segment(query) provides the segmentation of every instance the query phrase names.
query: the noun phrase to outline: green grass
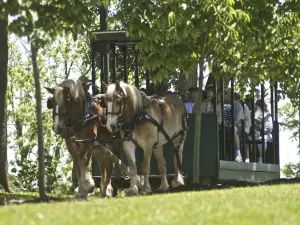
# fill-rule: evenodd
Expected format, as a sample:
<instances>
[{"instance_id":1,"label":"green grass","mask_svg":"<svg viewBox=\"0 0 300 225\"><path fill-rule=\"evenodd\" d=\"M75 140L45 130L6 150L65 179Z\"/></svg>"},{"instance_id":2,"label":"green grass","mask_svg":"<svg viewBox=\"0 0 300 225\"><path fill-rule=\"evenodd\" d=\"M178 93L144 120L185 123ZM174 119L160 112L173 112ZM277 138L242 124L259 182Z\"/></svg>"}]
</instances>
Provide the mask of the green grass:
<instances>
[{"instance_id":1,"label":"green grass","mask_svg":"<svg viewBox=\"0 0 300 225\"><path fill-rule=\"evenodd\" d=\"M123 198L113 199L92 199L87 202L71 202L57 203L31 204L16 206L8 206L0 207L0 224L8 225L19 224L53 224L57 225L66 224L84 224L88 225L95 224L131 224L129 225L152 224L158 225L165 224L180 225L193 224L203 224L207 225L214 224L252 224L256 225L261 224L288 224L286 225L300 224L300 184L289 185L267 186L210 191L178 193L174 194L157 195L142 197Z\"/></svg>"}]
</instances>

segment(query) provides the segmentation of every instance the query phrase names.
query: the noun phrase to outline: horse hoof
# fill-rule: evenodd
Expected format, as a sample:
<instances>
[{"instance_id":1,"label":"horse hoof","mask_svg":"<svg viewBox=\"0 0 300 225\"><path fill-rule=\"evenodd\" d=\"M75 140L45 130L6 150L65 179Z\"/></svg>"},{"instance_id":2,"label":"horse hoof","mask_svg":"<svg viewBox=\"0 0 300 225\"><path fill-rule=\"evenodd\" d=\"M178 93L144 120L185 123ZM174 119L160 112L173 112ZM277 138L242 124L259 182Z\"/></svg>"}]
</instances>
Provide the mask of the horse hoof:
<instances>
[{"instance_id":1,"label":"horse hoof","mask_svg":"<svg viewBox=\"0 0 300 225\"><path fill-rule=\"evenodd\" d=\"M88 193L81 193L77 192L76 194L75 192L75 198L79 200L87 200L88 195L86 194Z\"/></svg>"},{"instance_id":2,"label":"horse hoof","mask_svg":"<svg viewBox=\"0 0 300 225\"><path fill-rule=\"evenodd\" d=\"M165 186L160 186L157 190L157 192L162 193L168 192L169 190L169 185Z\"/></svg>"},{"instance_id":3,"label":"horse hoof","mask_svg":"<svg viewBox=\"0 0 300 225\"><path fill-rule=\"evenodd\" d=\"M176 179L172 180L171 185L172 188L176 188L177 187L185 185L184 184L183 178L180 179L179 177L178 179L174 180Z\"/></svg>"},{"instance_id":4,"label":"horse hoof","mask_svg":"<svg viewBox=\"0 0 300 225\"><path fill-rule=\"evenodd\" d=\"M152 194L152 191L150 187L143 187L140 192L141 195L148 195Z\"/></svg>"},{"instance_id":5,"label":"horse hoof","mask_svg":"<svg viewBox=\"0 0 300 225\"><path fill-rule=\"evenodd\" d=\"M125 192L126 196L129 196L127 197L132 196L137 196L138 194L138 190L137 186L134 187L125 189Z\"/></svg>"},{"instance_id":6,"label":"horse hoof","mask_svg":"<svg viewBox=\"0 0 300 225\"><path fill-rule=\"evenodd\" d=\"M88 180L84 182L83 181L83 186L84 190L88 193L93 193L95 189L95 184L93 180Z\"/></svg>"},{"instance_id":7,"label":"horse hoof","mask_svg":"<svg viewBox=\"0 0 300 225\"><path fill-rule=\"evenodd\" d=\"M102 191L101 192L101 197L104 198L111 198L113 195L113 191L114 191L112 187L113 186L107 186L106 190Z\"/></svg>"}]
</instances>

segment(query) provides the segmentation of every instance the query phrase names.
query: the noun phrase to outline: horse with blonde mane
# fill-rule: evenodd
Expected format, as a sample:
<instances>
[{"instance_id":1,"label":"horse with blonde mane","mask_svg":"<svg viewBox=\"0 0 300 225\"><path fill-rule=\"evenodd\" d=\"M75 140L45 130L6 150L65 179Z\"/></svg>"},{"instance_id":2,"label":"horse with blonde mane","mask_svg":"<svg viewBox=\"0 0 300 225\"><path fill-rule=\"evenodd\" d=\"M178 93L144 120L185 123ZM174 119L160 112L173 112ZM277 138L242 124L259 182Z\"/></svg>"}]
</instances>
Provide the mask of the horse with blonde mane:
<instances>
[{"instance_id":1,"label":"horse with blonde mane","mask_svg":"<svg viewBox=\"0 0 300 225\"><path fill-rule=\"evenodd\" d=\"M174 160L175 172L175 176L171 183L172 188L184 185L184 180L181 173L182 155L184 143L186 136L187 127L185 106L179 95L170 93L149 97L135 87L126 83L117 81L116 83L107 85L102 82L105 91L106 113L106 127L110 133L120 132L123 142L123 148L127 158L129 165L130 188L126 189L127 195L138 195L140 190L140 194L147 194L152 192L149 182L150 166L152 151L158 163L158 167L161 175L161 184L158 191L167 191L169 187L166 174L166 163L163 153L163 145L169 142L173 144L175 153ZM135 150L137 146L144 150L144 158L142 164L142 171L144 178L144 183L141 188L137 179L137 169L135 159Z\"/></svg>"},{"instance_id":2,"label":"horse with blonde mane","mask_svg":"<svg viewBox=\"0 0 300 225\"><path fill-rule=\"evenodd\" d=\"M60 83L54 88L45 88L54 96L48 100L48 108L52 109L53 125L53 130L56 134L60 135L65 139L67 148L71 155L73 160L73 166L76 171L76 175L78 182L78 193L76 194L76 198L87 198L88 193L93 193L95 186L95 184L90 173L87 168L89 155L93 155L99 164L101 172L101 197L110 197L113 193L113 189L111 183L111 178L114 165L112 160L104 154L106 148L114 150L118 147L112 143L104 143L97 141L99 136L105 137L104 139L111 135L102 127L102 118L104 115L104 110L100 105L93 102L91 96L83 88L79 80L67 79ZM95 146L95 141L98 144Z\"/></svg>"}]
</instances>

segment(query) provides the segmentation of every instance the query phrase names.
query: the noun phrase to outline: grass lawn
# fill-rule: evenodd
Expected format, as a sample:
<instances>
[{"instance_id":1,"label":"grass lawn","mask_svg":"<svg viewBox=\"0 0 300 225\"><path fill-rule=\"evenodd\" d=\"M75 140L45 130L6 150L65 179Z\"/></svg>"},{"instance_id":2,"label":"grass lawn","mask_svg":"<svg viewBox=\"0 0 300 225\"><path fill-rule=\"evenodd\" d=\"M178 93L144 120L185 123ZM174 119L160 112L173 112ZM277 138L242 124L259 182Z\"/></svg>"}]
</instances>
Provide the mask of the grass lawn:
<instances>
[{"instance_id":1,"label":"grass lawn","mask_svg":"<svg viewBox=\"0 0 300 225\"><path fill-rule=\"evenodd\" d=\"M288 184L290 185L267 186L209 191L191 192L140 197L109 199L92 199L87 202L74 202L54 203L14 205L0 207L0 224L6 225L23 224L53 224L57 225L64 224L88 225L95 224L131 224L129 225L152 224L158 225L165 224L180 224L184 225L189 224L203 224L207 225L214 224L252 224L256 225L261 224L288 224L286 225L300 224L300 184Z\"/></svg>"}]
</instances>

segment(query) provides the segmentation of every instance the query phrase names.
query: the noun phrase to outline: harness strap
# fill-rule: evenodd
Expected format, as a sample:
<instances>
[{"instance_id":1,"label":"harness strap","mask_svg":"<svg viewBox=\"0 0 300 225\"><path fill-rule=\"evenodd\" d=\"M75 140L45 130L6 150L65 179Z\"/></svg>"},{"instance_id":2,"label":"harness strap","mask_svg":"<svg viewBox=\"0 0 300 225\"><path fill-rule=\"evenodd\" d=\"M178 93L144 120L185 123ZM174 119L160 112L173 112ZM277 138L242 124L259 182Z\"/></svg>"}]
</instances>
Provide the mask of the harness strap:
<instances>
[{"instance_id":1,"label":"harness strap","mask_svg":"<svg viewBox=\"0 0 300 225\"><path fill-rule=\"evenodd\" d=\"M137 147L141 148L141 146L133 139L132 134L133 129L140 124L144 122L150 122L157 127L158 139L156 143L154 144L153 148L154 148L158 145L159 141L159 132L163 132L162 133L170 144L170 141L176 158L178 168L182 171L182 165L180 161L179 150L180 146L182 143L184 139L185 133L187 129L185 119L187 116L186 109L183 116L182 121L182 130L177 134L171 138L169 136L163 127L164 117L163 110L161 104L156 98L156 102L159 106L161 110L162 115L162 119L161 123L158 123L155 119L145 112L140 116L138 118L135 122L135 123L128 127L127 128L123 126L123 130L125 131L124 138L123 140L128 141L132 141ZM179 146L178 144L177 148L173 142L173 138L174 139L181 135L181 137L182 137L179 142Z\"/></svg>"},{"instance_id":2,"label":"harness strap","mask_svg":"<svg viewBox=\"0 0 300 225\"><path fill-rule=\"evenodd\" d=\"M98 117L98 114L96 109L92 104L94 101L88 91L85 91L85 92L84 113L81 119L78 121L74 123L71 123L67 117L66 126L67 129L70 136L75 134L74 133L76 132L76 128L80 126L84 126L88 124L91 121ZM81 141L83 140L75 140L74 137L70 137L68 138L74 142L84 142L87 140ZM71 105L71 103L69 107L70 109Z\"/></svg>"},{"instance_id":3,"label":"harness strap","mask_svg":"<svg viewBox=\"0 0 300 225\"><path fill-rule=\"evenodd\" d=\"M171 143L172 145L173 150L175 153L176 158L178 167L181 171L182 167L182 165L180 161L179 152L180 144L182 143L184 135L184 130L182 130L175 136L171 138L169 136L163 128L156 120L146 113L145 113L143 118L140 122L139 124L146 121L150 122L156 126L158 130L158 132L161 131L167 140L167 142ZM138 144L132 137L132 130L127 130L129 131L125 131L125 136L131 141L138 147L141 148ZM182 139L177 147L175 146L172 140L179 136L180 135L182 135ZM136 125L138 125L137 123Z\"/></svg>"}]
</instances>

